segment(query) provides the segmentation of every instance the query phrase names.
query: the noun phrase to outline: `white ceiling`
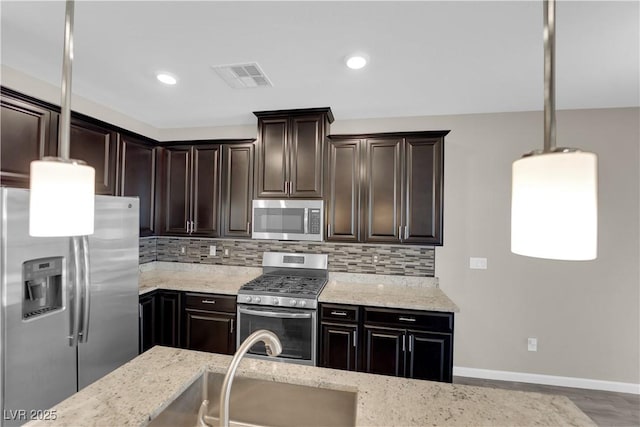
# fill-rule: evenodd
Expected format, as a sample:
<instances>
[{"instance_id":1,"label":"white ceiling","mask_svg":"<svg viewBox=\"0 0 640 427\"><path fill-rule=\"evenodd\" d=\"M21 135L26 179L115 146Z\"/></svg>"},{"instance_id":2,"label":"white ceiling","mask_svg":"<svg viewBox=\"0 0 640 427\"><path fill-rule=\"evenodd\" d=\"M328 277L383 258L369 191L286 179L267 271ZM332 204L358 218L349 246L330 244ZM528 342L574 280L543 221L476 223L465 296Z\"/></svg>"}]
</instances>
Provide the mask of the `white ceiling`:
<instances>
[{"instance_id":1,"label":"white ceiling","mask_svg":"<svg viewBox=\"0 0 640 427\"><path fill-rule=\"evenodd\" d=\"M78 1L75 13L75 55L73 69L73 93L160 129L256 123L251 111L330 106L338 120L364 118L541 110L543 103L542 1L396 2L306 2L237 2ZM640 3L636 1L560 1L557 7L557 109L639 106ZM1 64L58 86L61 76L64 12L64 2L1 1ZM257 62L274 84L273 88L233 89L226 85L210 66L244 62ZM344 65L344 56L355 51L365 51L370 57L370 65L361 71L348 70ZM179 83L172 87L161 85L153 76L161 69L177 74Z\"/></svg>"}]
</instances>

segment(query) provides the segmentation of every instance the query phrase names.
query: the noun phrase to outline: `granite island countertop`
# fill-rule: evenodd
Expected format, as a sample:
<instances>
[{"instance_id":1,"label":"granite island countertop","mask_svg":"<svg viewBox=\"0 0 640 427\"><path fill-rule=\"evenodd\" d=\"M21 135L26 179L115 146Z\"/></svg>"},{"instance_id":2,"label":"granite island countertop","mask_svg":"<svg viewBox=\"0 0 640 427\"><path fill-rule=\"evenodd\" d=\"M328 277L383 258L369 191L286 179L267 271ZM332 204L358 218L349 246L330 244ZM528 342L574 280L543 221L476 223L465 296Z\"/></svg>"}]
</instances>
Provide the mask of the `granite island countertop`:
<instances>
[{"instance_id":1,"label":"granite island countertop","mask_svg":"<svg viewBox=\"0 0 640 427\"><path fill-rule=\"evenodd\" d=\"M356 426L415 426L438 425L477 426L527 426L531 425L562 426L594 426L596 425L567 398L562 396L442 383L305 366L245 358L239 365L237 376L357 392ZM224 373L231 360L231 356L163 347L155 347L52 408L58 417L55 421L33 421L28 426L144 426L205 371Z\"/></svg>"},{"instance_id":2,"label":"granite island countertop","mask_svg":"<svg viewBox=\"0 0 640 427\"><path fill-rule=\"evenodd\" d=\"M319 302L430 311L459 312L458 308L439 287L437 278L364 274L336 273L330 272L329 281L319 297ZM262 268L159 262L142 269L139 280L141 295L157 289L161 289L236 295L240 287L262 273Z\"/></svg>"}]
</instances>

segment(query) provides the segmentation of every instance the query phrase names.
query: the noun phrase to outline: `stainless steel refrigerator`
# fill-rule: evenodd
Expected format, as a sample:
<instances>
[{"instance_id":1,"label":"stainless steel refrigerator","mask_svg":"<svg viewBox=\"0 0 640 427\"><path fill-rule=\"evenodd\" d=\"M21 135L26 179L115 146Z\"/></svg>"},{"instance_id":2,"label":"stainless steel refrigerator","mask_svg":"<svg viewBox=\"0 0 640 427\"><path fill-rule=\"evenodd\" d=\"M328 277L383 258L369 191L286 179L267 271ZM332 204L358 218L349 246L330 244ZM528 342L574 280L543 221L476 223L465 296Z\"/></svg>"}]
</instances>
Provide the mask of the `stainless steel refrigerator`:
<instances>
[{"instance_id":1,"label":"stainless steel refrigerator","mask_svg":"<svg viewBox=\"0 0 640 427\"><path fill-rule=\"evenodd\" d=\"M68 237L29 237L29 190L1 187L0 192L1 230L1 306L0 325L2 425L19 425L40 414L34 411L48 409L136 356L138 348L138 299L139 203L137 198L95 196L95 233L88 237L89 276L88 296L76 288L74 276L77 269ZM75 343L70 334L76 319L83 319L85 342ZM80 296L87 304L81 306Z\"/></svg>"}]
</instances>

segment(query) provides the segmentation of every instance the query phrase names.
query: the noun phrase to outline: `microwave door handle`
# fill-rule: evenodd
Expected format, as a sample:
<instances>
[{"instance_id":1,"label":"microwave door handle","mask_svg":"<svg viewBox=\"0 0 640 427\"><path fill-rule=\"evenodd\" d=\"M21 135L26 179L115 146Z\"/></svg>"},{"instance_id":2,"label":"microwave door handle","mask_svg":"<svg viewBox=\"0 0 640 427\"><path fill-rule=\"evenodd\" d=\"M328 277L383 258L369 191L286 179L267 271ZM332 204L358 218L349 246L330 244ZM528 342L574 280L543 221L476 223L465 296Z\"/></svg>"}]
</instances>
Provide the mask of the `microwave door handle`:
<instances>
[{"instance_id":1,"label":"microwave door handle","mask_svg":"<svg viewBox=\"0 0 640 427\"><path fill-rule=\"evenodd\" d=\"M89 253L88 236L81 236L82 269L82 281L83 283L82 290L84 294L82 308L82 318L81 329L79 332L79 342L88 342L89 323L90 311L90 276Z\"/></svg>"},{"instance_id":2,"label":"microwave door handle","mask_svg":"<svg viewBox=\"0 0 640 427\"><path fill-rule=\"evenodd\" d=\"M264 317L277 318L296 319L311 318L313 314L309 313L292 313L286 312L258 311L245 308L238 308L239 313Z\"/></svg>"},{"instance_id":3,"label":"microwave door handle","mask_svg":"<svg viewBox=\"0 0 640 427\"><path fill-rule=\"evenodd\" d=\"M309 233L308 229L309 221L309 210L308 208L304 208L304 234L308 234Z\"/></svg>"},{"instance_id":4,"label":"microwave door handle","mask_svg":"<svg viewBox=\"0 0 640 427\"><path fill-rule=\"evenodd\" d=\"M78 344L79 332L81 309L80 300L82 297L82 290L80 284L80 239L77 235L73 237L70 237L71 257L69 265L68 284L70 286L69 299L70 328L69 343L70 347L76 347Z\"/></svg>"}]
</instances>

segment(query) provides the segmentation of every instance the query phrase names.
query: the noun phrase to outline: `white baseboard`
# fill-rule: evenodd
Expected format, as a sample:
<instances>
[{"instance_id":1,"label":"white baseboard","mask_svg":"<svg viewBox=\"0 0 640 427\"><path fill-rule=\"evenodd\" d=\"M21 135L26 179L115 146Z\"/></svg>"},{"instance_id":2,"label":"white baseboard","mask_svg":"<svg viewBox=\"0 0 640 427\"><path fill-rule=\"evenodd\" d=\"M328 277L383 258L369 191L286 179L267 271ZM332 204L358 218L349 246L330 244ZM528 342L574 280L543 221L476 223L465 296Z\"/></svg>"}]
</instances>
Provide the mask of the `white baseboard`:
<instances>
[{"instance_id":1,"label":"white baseboard","mask_svg":"<svg viewBox=\"0 0 640 427\"><path fill-rule=\"evenodd\" d=\"M557 376L493 370L471 368L454 366L453 371L453 376L467 377L494 380L509 381L548 385L586 389L600 390L617 392L635 394L640 394L640 384L607 381L581 378Z\"/></svg>"}]
</instances>

